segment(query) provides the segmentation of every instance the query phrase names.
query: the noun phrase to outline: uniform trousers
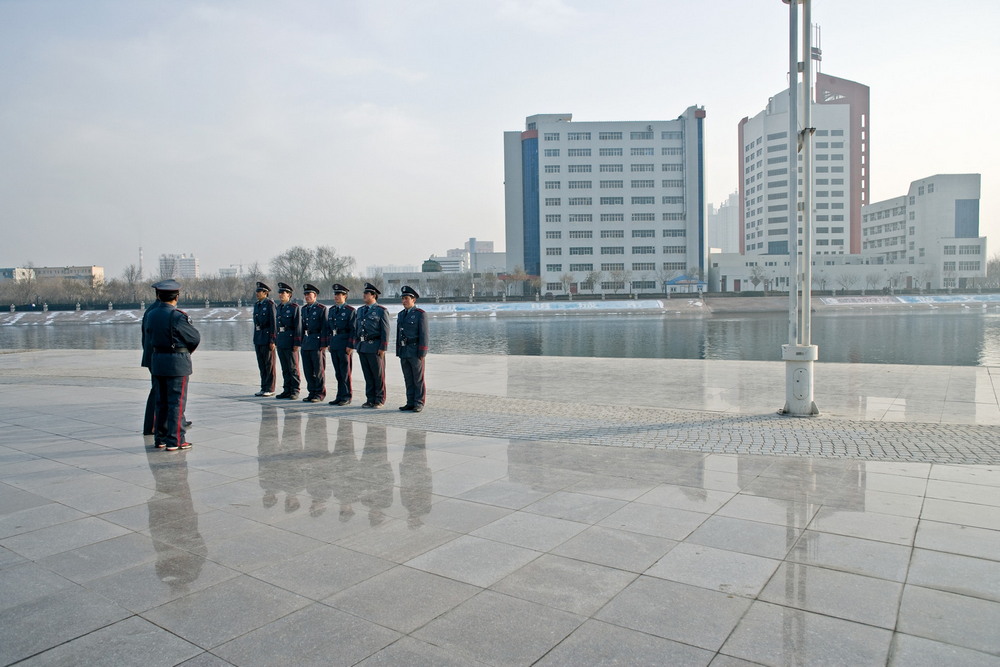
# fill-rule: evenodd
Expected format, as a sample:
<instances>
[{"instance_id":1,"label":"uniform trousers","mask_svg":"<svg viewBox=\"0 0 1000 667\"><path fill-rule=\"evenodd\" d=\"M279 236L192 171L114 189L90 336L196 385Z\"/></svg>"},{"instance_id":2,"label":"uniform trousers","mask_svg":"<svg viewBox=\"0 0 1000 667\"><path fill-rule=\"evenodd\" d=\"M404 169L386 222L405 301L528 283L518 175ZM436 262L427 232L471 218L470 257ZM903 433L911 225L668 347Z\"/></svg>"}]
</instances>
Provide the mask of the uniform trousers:
<instances>
[{"instance_id":1,"label":"uniform trousers","mask_svg":"<svg viewBox=\"0 0 1000 667\"><path fill-rule=\"evenodd\" d=\"M292 348L277 348L277 356L281 366L283 381L283 392L291 394L298 394L300 386L299 359L299 355L297 351Z\"/></svg>"},{"instance_id":2,"label":"uniform trousers","mask_svg":"<svg viewBox=\"0 0 1000 667\"><path fill-rule=\"evenodd\" d=\"M185 442L186 432L184 426L184 418L187 395L188 376L161 376L157 375L153 377L156 382L157 406L155 421L155 436L157 442L164 444L168 447L177 446Z\"/></svg>"},{"instance_id":3,"label":"uniform trousers","mask_svg":"<svg viewBox=\"0 0 1000 667\"><path fill-rule=\"evenodd\" d=\"M415 358L410 357L406 358L400 358L401 365L406 391L406 406L423 406L425 402L426 390L424 375L424 364L425 358L421 357Z\"/></svg>"},{"instance_id":4,"label":"uniform trousers","mask_svg":"<svg viewBox=\"0 0 1000 667\"><path fill-rule=\"evenodd\" d=\"M153 435L155 432L156 394L156 390L157 382L155 377L151 376L151 387L146 402L143 423L143 435Z\"/></svg>"},{"instance_id":5,"label":"uniform trousers","mask_svg":"<svg viewBox=\"0 0 1000 667\"><path fill-rule=\"evenodd\" d=\"M276 364L276 354L269 344L263 345L255 345L256 356L259 369L261 382L260 389L263 392L274 392L276 381L275 362Z\"/></svg>"},{"instance_id":6,"label":"uniform trousers","mask_svg":"<svg viewBox=\"0 0 1000 667\"><path fill-rule=\"evenodd\" d=\"M385 358L376 353L359 353L359 358L366 383L366 398L368 403L377 404L384 404L386 395L385 372Z\"/></svg>"},{"instance_id":7,"label":"uniform trousers","mask_svg":"<svg viewBox=\"0 0 1000 667\"><path fill-rule=\"evenodd\" d=\"M337 384L336 401L340 401L344 400L349 401L352 399L352 385L351 381L352 365L352 355L348 354L345 350L334 350L331 348L330 353Z\"/></svg>"},{"instance_id":8,"label":"uniform trousers","mask_svg":"<svg viewBox=\"0 0 1000 667\"><path fill-rule=\"evenodd\" d=\"M315 397L321 399L325 398L326 394L325 381L325 356L322 350L300 350L302 369L308 392L308 397Z\"/></svg>"}]
</instances>

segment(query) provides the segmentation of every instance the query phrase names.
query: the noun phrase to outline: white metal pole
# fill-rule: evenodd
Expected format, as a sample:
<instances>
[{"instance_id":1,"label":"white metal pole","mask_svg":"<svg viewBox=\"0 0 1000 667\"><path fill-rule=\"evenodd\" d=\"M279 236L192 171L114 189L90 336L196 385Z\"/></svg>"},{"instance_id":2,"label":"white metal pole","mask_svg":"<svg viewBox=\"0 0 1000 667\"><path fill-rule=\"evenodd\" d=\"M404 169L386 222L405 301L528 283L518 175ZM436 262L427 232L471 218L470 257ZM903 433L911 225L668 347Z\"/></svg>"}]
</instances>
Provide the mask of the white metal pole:
<instances>
[{"instance_id":1,"label":"white metal pole","mask_svg":"<svg viewBox=\"0 0 1000 667\"><path fill-rule=\"evenodd\" d=\"M789 2L789 121L788 138L789 208L789 239L788 244L790 280L789 287L789 345L797 345L799 341L798 310L798 298L800 268L799 264L797 222L797 157L796 144L798 129L797 90L798 70L798 42L797 31L798 27L797 2Z\"/></svg>"}]
</instances>

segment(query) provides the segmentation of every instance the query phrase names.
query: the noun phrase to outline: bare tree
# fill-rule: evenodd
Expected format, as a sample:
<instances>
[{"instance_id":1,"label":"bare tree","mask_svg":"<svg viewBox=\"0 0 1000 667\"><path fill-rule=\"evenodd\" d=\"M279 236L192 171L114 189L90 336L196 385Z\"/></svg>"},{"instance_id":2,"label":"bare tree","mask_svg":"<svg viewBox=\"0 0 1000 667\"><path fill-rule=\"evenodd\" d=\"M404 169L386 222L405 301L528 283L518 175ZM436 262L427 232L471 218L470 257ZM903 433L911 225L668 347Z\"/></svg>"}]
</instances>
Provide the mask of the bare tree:
<instances>
[{"instance_id":1,"label":"bare tree","mask_svg":"<svg viewBox=\"0 0 1000 667\"><path fill-rule=\"evenodd\" d=\"M574 277L572 273L566 272L561 275L559 279L563 287L563 291L569 294L570 286L574 281Z\"/></svg>"},{"instance_id":2,"label":"bare tree","mask_svg":"<svg viewBox=\"0 0 1000 667\"><path fill-rule=\"evenodd\" d=\"M321 280L327 287L334 282L342 282L341 278L346 278L355 268L356 263L353 257L345 255L339 255L334 247L328 246L320 246L313 252L313 268Z\"/></svg>"},{"instance_id":3,"label":"bare tree","mask_svg":"<svg viewBox=\"0 0 1000 667\"><path fill-rule=\"evenodd\" d=\"M869 289L876 289L883 279L884 275L882 271L871 271L865 275L866 287Z\"/></svg>"},{"instance_id":4,"label":"bare tree","mask_svg":"<svg viewBox=\"0 0 1000 667\"><path fill-rule=\"evenodd\" d=\"M139 300L138 295L138 284L141 279L141 272L138 266L134 264L130 264L123 270L121 278L126 287L125 299L135 302Z\"/></svg>"},{"instance_id":5,"label":"bare tree","mask_svg":"<svg viewBox=\"0 0 1000 667\"><path fill-rule=\"evenodd\" d=\"M271 271L276 279L288 283L297 291L301 290L302 286L310 277L314 262L314 251L301 246L295 246L272 258L270 263Z\"/></svg>"},{"instance_id":6,"label":"bare tree","mask_svg":"<svg viewBox=\"0 0 1000 667\"><path fill-rule=\"evenodd\" d=\"M766 280L766 273L765 268L756 263L751 269L749 279L756 291L757 286Z\"/></svg>"},{"instance_id":7,"label":"bare tree","mask_svg":"<svg viewBox=\"0 0 1000 667\"><path fill-rule=\"evenodd\" d=\"M986 269L987 277L987 284L991 287L1000 287L1000 252L996 252L987 262Z\"/></svg>"},{"instance_id":8,"label":"bare tree","mask_svg":"<svg viewBox=\"0 0 1000 667\"><path fill-rule=\"evenodd\" d=\"M586 275L585 284L589 286L591 293L594 294L596 287L599 286L604 274L602 270L593 270Z\"/></svg>"},{"instance_id":9,"label":"bare tree","mask_svg":"<svg viewBox=\"0 0 1000 667\"><path fill-rule=\"evenodd\" d=\"M838 286L845 291L851 290L859 281L857 274L847 270L845 270L837 275L835 279Z\"/></svg>"}]
</instances>

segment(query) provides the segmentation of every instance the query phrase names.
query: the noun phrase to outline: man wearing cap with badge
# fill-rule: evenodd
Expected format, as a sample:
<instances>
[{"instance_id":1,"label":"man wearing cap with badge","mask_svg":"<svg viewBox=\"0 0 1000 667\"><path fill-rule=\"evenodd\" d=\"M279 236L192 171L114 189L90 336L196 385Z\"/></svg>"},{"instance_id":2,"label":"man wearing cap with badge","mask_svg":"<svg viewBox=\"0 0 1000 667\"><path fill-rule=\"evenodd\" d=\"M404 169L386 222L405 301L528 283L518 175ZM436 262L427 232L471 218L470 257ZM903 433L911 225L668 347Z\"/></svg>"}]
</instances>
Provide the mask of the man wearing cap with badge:
<instances>
[{"instance_id":1,"label":"man wearing cap with badge","mask_svg":"<svg viewBox=\"0 0 1000 667\"><path fill-rule=\"evenodd\" d=\"M362 408L381 408L384 404L386 396L385 373L385 351L387 350L390 324L387 310L376 302L380 291L370 283L365 283L363 294L364 305L357 309L355 331L356 347L366 383L366 401Z\"/></svg>"},{"instance_id":2,"label":"man wearing cap with badge","mask_svg":"<svg viewBox=\"0 0 1000 667\"><path fill-rule=\"evenodd\" d=\"M149 313L160 306L161 303L157 297L145 310L141 323L141 341L143 351L141 361L141 367L150 369L151 385L147 398L143 422L143 435L154 435L154 429L156 406L156 381L152 376L151 368L152 350L152 340L146 336L146 326ZM156 285L151 286L156 290Z\"/></svg>"},{"instance_id":3,"label":"man wearing cap with badge","mask_svg":"<svg viewBox=\"0 0 1000 667\"><path fill-rule=\"evenodd\" d=\"M402 286L401 297L403 308L397 315L397 324L396 356L400 359L406 391L406 405L399 407L401 411L422 412L425 401L426 391L424 376L424 363L428 348L428 329L426 312L415 305L419 295L411 286Z\"/></svg>"},{"instance_id":4,"label":"man wearing cap with badge","mask_svg":"<svg viewBox=\"0 0 1000 667\"><path fill-rule=\"evenodd\" d=\"M276 344L277 356L281 367L283 379L283 391L274 398L280 399L298 399L300 385L299 362L299 348L302 342L302 331L301 314L298 304L291 301L292 289L288 284L279 281L278 285L279 303L276 308L276 321L277 325Z\"/></svg>"},{"instance_id":5,"label":"man wearing cap with badge","mask_svg":"<svg viewBox=\"0 0 1000 667\"><path fill-rule=\"evenodd\" d=\"M301 308L301 316L303 331L301 350L302 367L307 387L308 393L302 402L321 402L325 397L325 353L327 345L324 331L327 317L326 306L317 301L319 291L314 285L306 283L303 288L306 305Z\"/></svg>"},{"instance_id":6,"label":"man wearing cap with badge","mask_svg":"<svg viewBox=\"0 0 1000 667\"><path fill-rule=\"evenodd\" d=\"M355 346L354 335L356 310L345 302L350 289L340 284L332 285L334 295L334 305L328 308L325 333L335 373L337 385L337 392L334 400L329 405L345 406L351 404L352 396L351 374L352 368L352 353Z\"/></svg>"},{"instance_id":7,"label":"man wearing cap with badge","mask_svg":"<svg viewBox=\"0 0 1000 667\"><path fill-rule=\"evenodd\" d=\"M269 298L270 287L262 282L257 282L255 295L257 300L253 308L253 315L254 329L253 338L260 375L260 390L254 396L263 397L273 396L274 392L276 376L275 369L276 358L275 345L277 332L276 311L276 306L273 300Z\"/></svg>"},{"instance_id":8,"label":"man wearing cap with badge","mask_svg":"<svg viewBox=\"0 0 1000 667\"><path fill-rule=\"evenodd\" d=\"M188 378L192 372L191 355L200 344L200 334L193 326L187 314L176 308L181 284L171 279L154 284L161 306L148 310L144 332L152 350L150 368L156 384L156 403L155 432L156 446L171 451L189 449L192 445L186 441L184 417L187 395Z\"/></svg>"}]
</instances>

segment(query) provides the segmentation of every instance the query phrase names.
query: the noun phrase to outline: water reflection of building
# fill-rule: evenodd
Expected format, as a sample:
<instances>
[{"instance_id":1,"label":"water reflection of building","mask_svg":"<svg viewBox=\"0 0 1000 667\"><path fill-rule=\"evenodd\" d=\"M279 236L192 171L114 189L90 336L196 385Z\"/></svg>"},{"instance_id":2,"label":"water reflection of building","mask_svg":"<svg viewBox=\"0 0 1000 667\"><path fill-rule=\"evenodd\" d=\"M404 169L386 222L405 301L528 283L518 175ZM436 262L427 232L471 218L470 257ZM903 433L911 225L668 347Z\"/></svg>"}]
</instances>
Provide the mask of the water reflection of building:
<instances>
[{"instance_id":1,"label":"water reflection of building","mask_svg":"<svg viewBox=\"0 0 1000 667\"><path fill-rule=\"evenodd\" d=\"M157 555L155 567L158 577L173 590L185 591L190 583L198 579L207 555L207 548L198 527L198 517L194 509L188 478L187 457L164 456L162 450L147 449L148 462L155 481L155 493L147 502L150 535Z\"/></svg>"}]
</instances>

